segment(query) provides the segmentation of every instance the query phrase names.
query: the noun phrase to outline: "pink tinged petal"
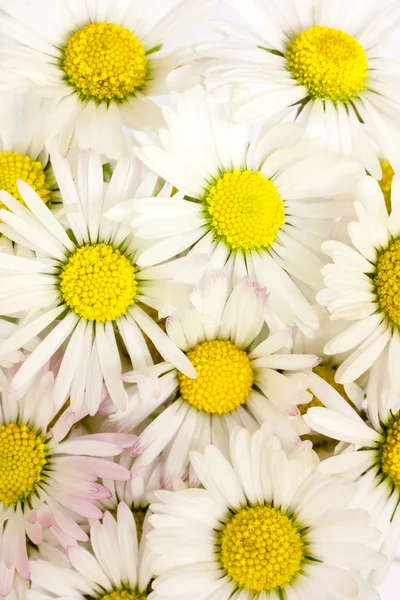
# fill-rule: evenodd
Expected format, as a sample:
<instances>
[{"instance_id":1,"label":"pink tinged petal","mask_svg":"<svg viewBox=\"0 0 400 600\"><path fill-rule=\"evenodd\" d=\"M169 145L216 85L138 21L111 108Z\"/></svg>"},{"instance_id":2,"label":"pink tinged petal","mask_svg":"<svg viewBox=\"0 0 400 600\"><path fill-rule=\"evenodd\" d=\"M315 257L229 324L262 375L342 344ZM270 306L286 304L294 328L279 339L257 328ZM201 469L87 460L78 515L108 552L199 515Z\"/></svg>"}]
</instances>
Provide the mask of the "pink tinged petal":
<instances>
[{"instance_id":1,"label":"pink tinged petal","mask_svg":"<svg viewBox=\"0 0 400 600\"><path fill-rule=\"evenodd\" d=\"M27 521L25 523L25 530L28 537L31 541L34 544L38 545L42 542L43 538L43 532L42 527L38 522L34 523L33 524Z\"/></svg>"},{"instance_id":2,"label":"pink tinged petal","mask_svg":"<svg viewBox=\"0 0 400 600\"><path fill-rule=\"evenodd\" d=\"M84 436L80 436L80 440L97 441L106 443L110 443L118 446L121 448L130 448L136 440L137 436L133 434L123 433L97 433Z\"/></svg>"},{"instance_id":3,"label":"pink tinged petal","mask_svg":"<svg viewBox=\"0 0 400 600\"><path fill-rule=\"evenodd\" d=\"M129 481L132 476L131 472L126 468L119 464L115 462L100 458L86 458L84 463L90 467L90 472L92 472L96 477L100 477L104 479L108 479L122 481Z\"/></svg>"},{"instance_id":4,"label":"pink tinged petal","mask_svg":"<svg viewBox=\"0 0 400 600\"><path fill-rule=\"evenodd\" d=\"M121 447L111 443L94 441L84 440L82 441L78 438L77 440L73 440L61 443L51 452L54 454L87 455L92 456L113 456L121 454L123 450Z\"/></svg>"},{"instance_id":5,"label":"pink tinged petal","mask_svg":"<svg viewBox=\"0 0 400 600\"><path fill-rule=\"evenodd\" d=\"M50 528L54 523L54 516L51 510L48 506L44 505L42 505L39 509L37 515L37 519L40 525L45 528Z\"/></svg>"},{"instance_id":6,"label":"pink tinged petal","mask_svg":"<svg viewBox=\"0 0 400 600\"><path fill-rule=\"evenodd\" d=\"M14 577L14 572L15 572L14 568L8 569L0 560L0 597L7 597L11 593Z\"/></svg>"},{"instance_id":7,"label":"pink tinged petal","mask_svg":"<svg viewBox=\"0 0 400 600\"><path fill-rule=\"evenodd\" d=\"M85 542L89 539L87 535L82 529L69 515L59 503L54 499L48 498L47 502L53 513L55 520L55 525L51 529L53 533L55 528L59 530L60 533L74 540Z\"/></svg>"},{"instance_id":8,"label":"pink tinged petal","mask_svg":"<svg viewBox=\"0 0 400 600\"><path fill-rule=\"evenodd\" d=\"M100 519L103 515L102 511L98 508L91 502L85 498L77 496L69 496L66 494L60 494L57 498L60 503L61 504L75 513L90 519Z\"/></svg>"},{"instance_id":9,"label":"pink tinged petal","mask_svg":"<svg viewBox=\"0 0 400 600\"><path fill-rule=\"evenodd\" d=\"M62 441L66 436L75 422L75 413L67 410L59 418L55 424L51 429L51 434L54 441L58 443Z\"/></svg>"}]
</instances>

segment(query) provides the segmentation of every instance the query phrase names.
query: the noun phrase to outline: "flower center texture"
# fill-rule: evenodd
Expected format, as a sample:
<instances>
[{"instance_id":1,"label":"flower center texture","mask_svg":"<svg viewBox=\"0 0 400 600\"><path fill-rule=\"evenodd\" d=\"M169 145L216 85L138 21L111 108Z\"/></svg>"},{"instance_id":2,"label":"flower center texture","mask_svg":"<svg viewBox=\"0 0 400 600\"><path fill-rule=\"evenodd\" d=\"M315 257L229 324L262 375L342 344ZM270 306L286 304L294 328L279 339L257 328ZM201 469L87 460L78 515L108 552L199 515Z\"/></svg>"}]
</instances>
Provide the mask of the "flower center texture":
<instances>
[{"instance_id":1,"label":"flower center texture","mask_svg":"<svg viewBox=\"0 0 400 600\"><path fill-rule=\"evenodd\" d=\"M295 36L288 46L286 51L287 67L294 79L308 88L309 95L314 98L329 99L335 102L344 102L356 97L365 88L367 77L368 63L366 54L363 48L356 39L344 32L330 27L316 25Z\"/></svg>"},{"instance_id":2,"label":"flower center texture","mask_svg":"<svg viewBox=\"0 0 400 600\"><path fill-rule=\"evenodd\" d=\"M394 175L394 171L389 161L381 161L382 175L382 179L378 182L384 196L386 207L389 214L391 211L391 190L392 182Z\"/></svg>"},{"instance_id":3,"label":"flower center texture","mask_svg":"<svg viewBox=\"0 0 400 600\"><path fill-rule=\"evenodd\" d=\"M304 542L297 526L290 518L279 511L269 506L260 506L252 508L245 508L241 510L225 525L220 533L220 553L222 565L226 572L238 585L252 592L266 591L281 587L289 583L300 570L303 562L304 554Z\"/></svg>"},{"instance_id":4,"label":"flower center texture","mask_svg":"<svg viewBox=\"0 0 400 600\"><path fill-rule=\"evenodd\" d=\"M147 593L136 591L129 587L123 586L122 587L107 593L101 597L101 600L146 600L147 596Z\"/></svg>"},{"instance_id":5,"label":"flower center texture","mask_svg":"<svg viewBox=\"0 0 400 600\"><path fill-rule=\"evenodd\" d=\"M51 195L50 186L46 180L46 176L42 164L38 161L34 161L27 156L14 152L0 152L0 189L5 190L17 199L21 204L25 205L17 187L17 181L22 180L29 184L46 204L49 200ZM0 208L6 208L4 204L0 201Z\"/></svg>"},{"instance_id":6,"label":"flower center texture","mask_svg":"<svg viewBox=\"0 0 400 600\"><path fill-rule=\"evenodd\" d=\"M268 248L275 239L280 228L284 223L284 205L275 185L260 172L253 172L246 170L234 170L224 173L211 184L203 197L209 222L217 237L221 237L231 249L248 251Z\"/></svg>"},{"instance_id":7,"label":"flower center texture","mask_svg":"<svg viewBox=\"0 0 400 600\"><path fill-rule=\"evenodd\" d=\"M386 431L385 440L382 445L381 466L382 472L389 477L396 486L400 486L400 418L398 415Z\"/></svg>"},{"instance_id":8,"label":"flower center texture","mask_svg":"<svg viewBox=\"0 0 400 600\"><path fill-rule=\"evenodd\" d=\"M231 412L244 404L251 390L253 382L253 371L246 353L227 340L214 340L200 343L192 350L188 352L187 356L197 371L197 379L191 379L179 372L180 390L182 398L197 410L211 414L225 414Z\"/></svg>"},{"instance_id":9,"label":"flower center texture","mask_svg":"<svg viewBox=\"0 0 400 600\"><path fill-rule=\"evenodd\" d=\"M126 257L109 245L100 243L93 245L86 245L79 248L74 252L63 267L60 276L60 288L63 300L76 314L90 321L113 321L124 315L129 307L134 304L137 291L137 284L134 267Z\"/></svg>"},{"instance_id":10,"label":"flower center texture","mask_svg":"<svg viewBox=\"0 0 400 600\"><path fill-rule=\"evenodd\" d=\"M0 426L0 503L7 507L22 502L29 498L44 477L45 468L48 461L48 450L44 438L31 428L25 425L19 425L15 423Z\"/></svg>"},{"instance_id":11,"label":"flower center texture","mask_svg":"<svg viewBox=\"0 0 400 600\"><path fill-rule=\"evenodd\" d=\"M145 50L142 44L132 32L119 25L102 22L87 25L73 34L70 38L64 50L63 66L68 83L76 88L84 98L99 101L121 101L143 87L147 77L148 63Z\"/></svg>"},{"instance_id":12,"label":"flower center texture","mask_svg":"<svg viewBox=\"0 0 400 600\"><path fill-rule=\"evenodd\" d=\"M381 310L385 311L392 325L400 327L400 238L391 243L389 247L379 258L377 263L376 274L374 280Z\"/></svg>"}]
</instances>

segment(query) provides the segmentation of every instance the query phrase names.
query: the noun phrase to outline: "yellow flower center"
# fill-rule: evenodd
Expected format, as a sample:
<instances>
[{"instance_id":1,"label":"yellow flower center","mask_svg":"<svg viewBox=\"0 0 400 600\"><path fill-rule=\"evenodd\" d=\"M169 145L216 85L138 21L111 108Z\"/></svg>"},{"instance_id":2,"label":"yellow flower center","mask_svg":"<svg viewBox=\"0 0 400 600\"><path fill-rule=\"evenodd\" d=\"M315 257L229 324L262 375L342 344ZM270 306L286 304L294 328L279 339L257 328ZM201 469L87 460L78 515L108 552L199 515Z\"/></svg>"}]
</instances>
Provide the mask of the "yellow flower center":
<instances>
[{"instance_id":1,"label":"yellow flower center","mask_svg":"<svg viewBox=\"0 0 400 600\"><path fill-rule=\"evenodd\" d=\"M383 473L388 476L395 485L400 486L400 416L397 416L390 426L386 429L385 440L382 445L381 464L381 468Z\"/></svg>"},{"instance_id":2,"label":"yellow flower center","mask_svg":"<svg viewBox=\"0 0 400 600\"><path fill-rule=\"evenodd\" d=\"M134 507L132 510L133 516L135 521L137 534L137 537L139 544L142 537L144 521L146 516L147 510L147 508L139 507Z\"/></svg>"},{"instance_id":3,"label":"yellow flower center","mask_svg":"<svg viewBox=\"0 0 400 600\"><path fill-rule=\"evenodd\" d=\"M220 548L222 565L228 575L241 587L252 592L258 592L279 588L289 583L300 570L304 557L302 536L293 520L276 509L269 506L262 506L253 508L243 508L225 525L220 534Z\"/></svg>"},{"instance_id":4,"label":"yellow flower center","mask_svg":"<svg viewBox=\"0 0 400 600\"><path fill-rule=\"evenodd\" d=\"M147 76L148 64L145 50L142 44L132 32L119 25L102 22L87 25L73 34L68 41L64 51L64 70L69 84L73 85L82 96L88 99L92 98L98 101L119 101L134 94L138 89L142 88Z\"/></svg>"},{"instance_id":5,"label":"yellow flower center","mask_svg":"<svg viewBox=\"0 0 400 600\"><path fill-rule=\"evenodd\" d=\"M395 325L400 326L400 239L396 239L389 247L379 258L377 263L376 274L374 280L381 309L385 311L390 321Z\"/></svg>"},{"instance_id":6,"label":"yellow flower center","mask_svg":"<svg viewBox=\"0 0 400 600\"><path fill-rule=\"evenodd\" d=\"M27 156L14 152L0 152L0 189L6 191L16 198L20 203L26 206L17 188L17 181L20 180L24 181L32 187L45 203L49 202L51 194L49 184L46 180L46 176L42 164L38 161L34 161ZM0 201L0 208L6 208L4 204Z\"/></svg>"},{"instance_id":7,"label":"yellow flower center","mask_svg":"<svg viewBox=\"0 0 400 600\"><path fill-rule=\"evenodd\" d=\"M132 590L131 588L124 586L120 588L106 593L105 595L101 596L101 600L147 600L147 593Z\"/></svg>"},{"instance_id":8,"label":"yellow flower center","mask_svg":"<svg viewBox=\"0 0 400 600\"><path fill-rule=\"evenodd\" d=\"M48 450L44 438L31 428L25 425L19 425L15 423L0 426L0 503L5 506L14 505L28 499L43 478L46 465L48 461Z\"/></svg>"},{"instance_id":9,"label":"yellow flower center","mask_svg":"<svg viewBox=\"0 0 400 600\"><path fill-rule=\"evenodd\" d=\"M93 245L88 245L78 248L63 267L60 276L60 288L63 300L76 314L90 321L113 321L124 315L129 307L134 304L137 291L137 284L134 267L126 257L109 245L101 243Z\"/></svg>"},{"instance_id":10,"label":"yellow flower center","mask_svg":"<svg viewBox=\"0 0 400 600\"><path fill-rule=\"evenodd\" d=\"M182 398L197 410L212 414L225 414L233 411L245 403L253 385L253 373L249 359L246 353L235 346L232 342L225 340L214 340L200 343L192 350L188 352L187 356L197 371L197 379L191 379L179 372L180 390Z\"/></svg>"},{"instance_id":11,"label":"yellow flower center","mask_svg":"<svg viewBox=\"0 0 400 600\"><path fill-rule=\"evenodd\" d=\"M316 25L295 36L288 46L286 51L287 67L297 81L308 88L309 95L314 98L330 99L335 102L344 102L356 97L366 86L368 63L366 54L363 48L356 39L344 32L330 27Z\"/></svg>"},{"instance_id":12,"label":"yellow flower center","mask_svg":"<svg viewBox=\"0 0 400 600\"><path fill-rule=\"evenodd\" d=\"M378 182L384 196L386 207L389 214L391 211L391 190L392 182L394 175L394 171L389 161L381 161L382 175L382 179Z\"/></svg>"},{"instance_id":13,"label":"yellow flower center","mask_svg":"<svg viewBox=\"0 0 400 600\"><path fill-rule=\"evenodd\" d=\"M217 237L221 237L230 248L248 251L268 248L275 239L280 228L284 223L284 205L275 185L260 172L243 171L235 170L223 173L207 190L203 199L210 224Z\"/></svg>"}]
</instances>

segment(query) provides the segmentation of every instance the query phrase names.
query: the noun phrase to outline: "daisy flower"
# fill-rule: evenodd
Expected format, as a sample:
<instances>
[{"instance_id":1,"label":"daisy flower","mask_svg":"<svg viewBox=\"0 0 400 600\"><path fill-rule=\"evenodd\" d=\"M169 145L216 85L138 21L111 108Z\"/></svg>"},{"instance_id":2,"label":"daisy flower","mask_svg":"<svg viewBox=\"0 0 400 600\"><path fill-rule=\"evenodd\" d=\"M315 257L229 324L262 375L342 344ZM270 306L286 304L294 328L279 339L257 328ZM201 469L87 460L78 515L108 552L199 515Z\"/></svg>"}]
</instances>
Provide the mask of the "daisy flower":
<instances>
[{"instance_id":1,"label":"daisy flower","mask_svg":"<svg viewBox=\"0 0 400 600\"><path fill-rule=\"evenodd\" d=\"M184 268L185 260L152 269L140 269L135 265L139 242L126 226L113 224L102 215L120 200L154 193L157 178L151 174L141 179L142 169L135 159L122 159L117 165L108 186L104 185L100 157L87 150L79 155L76 187L66 160L53 152L52 162L64 203L67 221L65 226L56 219L32 188L20 181L18 187L28 209L6 192L0 192L0 198L10 210L0 209L0 218L9 227L9 238L37 252L37 258L22 258L0 253L0 278L2 283L0 295L0 314L13 315L22 310L29 314L0 346L0 354L15 351L46 329L42 341L23 364L13 382L13 390L18 391L65 342L64 352L56 379L54 399L59 409L70 396L72 410L79 411L83 403L91 414L95 413L102 398L103 380L113 401L119 409L124 410L127 397L121 378L121 364L114 328L118 329L135 368L145 366L150 357L141 330L153 341L161 354L175 364L190 377L196 374L189 361L141 307L147 305L161 312L175 305L185 307L188 302L188 287L176 282Z\"/></svg>"},{"instance_id":2,"label":"daisy flower","mask_svg":"<svg viewBox=\"0 0 400 600\"><path fill-rule=\"evenodd\" d=\"M393 2L386 6L371 0L337 0L333 3L329 0L298 0L281 3L264 0L227 0L240 19L240 26L227 22L215 22L216 29L224 34L225 40L199 46L199 53L211 57L206 77L207 84L212 90L233 89L232 116L236 122L245 122L263 118L276 123L289 116L306 126L308 131L322 137L327 148L359 156L368 171L376 177L380 177L378 154L371 138L375 140L395 169L400 169L400 154L395 140L400 131L400 94L399 61L388 57L385 45L390 35L397 32L400 20L399 3Z\"/></svg>"},{"instance_id":3,"label":"daisy flower","mask_svg":"<svg viewBox=\"0 0 400 600\"><path fill-rule=\"evenodd\" d=\"M116 159L127 153L128 147L122 126L134 129L155 129L162 123L160 110L149 97L165 94L171 90L193 85L192 66L185 64L191 56L185 49L168 49L189 24L213 7L214 0L168 0L162 3L154 0L139 4L128 0L96 2L77 2L69 0L17 0L13 3L1 2L3 13L0 20L0 30L22 45L3 46L0 56L0 67L13 75L4 84L8 90L26 88L43 98L53 98L56 103L55 109L48 116L46 130L48 137L60 133L62 139L70 139L74 135L79 147L92 148L97 152Z\"/></svg>"},{"instance_id":4,"label":"daisy flower","mask_svg":"<svg viewBox=\"0 0 400 600\"><path fill-rule=\"evenodd\" d=\"M90 523L90 550L79 546L68 549L68 556L71 562L71 568L62 568L49 561L31 561L32 577L32 590L35 600L49 600L67 596L76 600L141 600L147 599L152 576L147 564L147 546L145 533L139 541L132 511L122 501L118 506L116 520L109 511L105 513L103 521L95 520ZM145 522L145 532L151 527Z\"/></svg>"},{"instance_id":5,"label":"daisy flower","mask_svg":"<svg viewBox=\"0 0 400 600\"><path fill-rule=\"evenodd\" d=\"M52 171L48 152L45 147L44 127L46 118L52 107L51 100L44 101L37 97L28 94L24 95L0 92L0 189L6 191L15 197L19 202L24 203L17 186L18 179L24 181L32 187L43 201L49 205L59 201L58 187ZM0 251L7 252L14 252L13 244L7 236L8 226L0 222ZM6 208L4 204L0 200L0 208Z\"/></svg>"},{"instance_id":6,"label":"daisy flower","mask_svg":"<svg viewBox=\"0 0 400 600\"><path fill-rule=\"evenodd\" d=\"M325 600L340 597L355 598L360 590L353 572L369 566L379 566L385 559L368 546L380 533L368 526L370 518L365 510L347 508L355 492L352 485L325 476L317 472L318 457L304 443L289 455L282 450L279 440L271 435L268 428L264 426L252 435L246 430L238 427L231 434L229 461L213 446L207 446L202 454L193 451L191 458L194 468L205 489L190 489L177 492L162 491L154 492L159 501L150 504L154 516L149 519L154 529L148 534L149 565L157 577L148 600L178 600L186 596L199 600L229 599L273 600ZM359 599L368 600L377 597L373 590L366 587Z\"/></svg>"},{"instance_id":7,"label":"daisy flower","mask_svg":"<svg viewBox=\"0 0 400 600\"><path fill-rule=\"evenodd\" d=\"M138 264L145 266L160 263L190 248L190 255L204 253L210 255L209 266L215 269L227 269L236 282L246 274L265 288L273 281L270 291L273 310L286 325L297 324L314 329L318 327L317 315L300 290L297 281L320 290L320 271L322 264L321 243L332 224L332 218L341 216L351 205L347 198L323 198L347 193L361 167L357 160L321 150L316 142L305 141L303 128L295 124L285 124L273 129L263 128L252 142L247 127L229 124L222 107L208 104L201 88L197 88L175 98L175 110L165 108L164 113L168 129L162 129L157 140L141 135L137 154L150 168L177 188L179 192L169 199L151 198L126 203L109 212L109 218L122 222L129 222L140 237L155 242L138 257Z\"/></svg>"},{"instance_id":8,"label":"daisy flower","mask_svg":"<svg viewBox=\"0 0 400 600\"><path fill-rule=\"evenodd\" d=\"M54 386L54 377L52 371L47 371L36 378L24 396L18 401L7 391L2 393L0 417L0 514L2 551L0 557L0 583L3 596L10 592L15 570L26 580L31 578L27 552L27 537L34 544L41 544L44 529L48 529L64 547L87 540L87 536L75 520L79 517L99 518L103 515L94 502L110 496L109 490L95 481L100 478L128 480L131 476L127 469L103 458L120 454L123 449L132 445L133 437L125 434L104 434L65 438L74 422L74 415L70 413L61 416L54 422L58 410L52 406L51 399Z\"/></svg>"},{"instance_id":9,"label":"daisy flower","mask_svg":"<svg viewBox=\"0 0 400 600\"><path fill-rule=\"evenodd\" d=\"M376 180L371 177L364 177L357 185L357 200L354 204L358 219L348 225L348 233L353 247L338 241L327 241L321 247L332 259L334 264L327 264L323 269L325 287L317 296L317 300L329 310L332 320L341 319L350 322L346 329L331 339L325 346L324 350L327 355L351 351L349 356L342 363L336 373L335 378L338 383L345 384L354 381L369 369L384 350L388 348L388 360L382 371L382 376L388 379L396 392L400 393L400 372L397 365L400 352L400 294L400 183L396 176L393 180L391 198L392 212L388 215L383 195Z\"/></svg>"},{"instance_id":10,"label":"daisy flower","mask_svg":"<svg viewBox=\"0 0 400 600\"><path fill-rule=\"evenodd\" d=\"M198 307L167 319L167 331L172 340L184 351L197 371L197 379L193 381L167 363L156 365L155 370L161 373L159 396L145 402L137 392L131 395L126 413L113 414L110 419L120 431L131 431L158 408L164 408L141 433L132 448L132 454L137 456L133 471L152 462L161 452L164 463L164 475L167 487L174 475L185 476L188 468L190 451L203 449L209 442L228 453L229 434L233 427L240 425L254 431L264 422L270 422L288 449L300 442L298 435L307 432L295 406L299 395L306 387L307 380L302 374L284 375L280 371L298 371L310 369L321 361L316 355L296 355L290 353L291 333L287 328L274 334L258 336L262 330L267 309L267 292L246 278L229 293L226 276L221 272L207 278L195 302ZM127 382L136 379L134 372L123 377ZM189 479L192 484L198 483L191 470Z\"/></svg>"},{"instance_id":11,"label":"daisy flower","mask_svg":"<svg viewBox=\"0 0 400 600\"><path fill-rule=\"evenodd\" d=\"M358 415L342 398L338 397L335 407L323 408L319 407L311 408L304 418L310 427L342 443L340 447L341 453L322 462L319 469L324 473L344 476L348 479L358 481L359 493L354 502L359 502L370 512L374 524L382 533L374 546L391 560L394 556L400 537L400 398L382 379L381 373L388 358L387 348L371 370L367 391L367 424ZM376 584L381 582L389 567L391 563L371 572L371 580Z\"/></svg>"}]
</instances>

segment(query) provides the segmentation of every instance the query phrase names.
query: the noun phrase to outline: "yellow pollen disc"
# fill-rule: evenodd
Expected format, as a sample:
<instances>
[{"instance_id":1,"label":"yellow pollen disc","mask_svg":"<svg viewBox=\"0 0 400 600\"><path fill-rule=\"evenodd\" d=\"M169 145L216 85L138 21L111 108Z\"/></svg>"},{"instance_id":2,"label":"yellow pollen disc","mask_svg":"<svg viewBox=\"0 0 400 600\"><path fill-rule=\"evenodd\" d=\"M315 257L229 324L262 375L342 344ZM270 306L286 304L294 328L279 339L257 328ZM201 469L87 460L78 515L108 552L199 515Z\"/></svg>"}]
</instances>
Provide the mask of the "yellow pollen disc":
<instances>
[{"instance_id":1,"label":"yellow pollen disc","mask_svg":"<svg viewBox=\"0 0 400 600\"><path fill-rule=\"evenodd\" d=\"M20 180L24 181L32 187L45 203L50 200L50 187L46 180L46 176L42 164L38 161L34 161L27 156L14 152L0 152L0 189L6 191L16 198L21 204L25 205L17 187L17 181ZM6 208L4 204L0 201L0 208Z\"/></svg>"},{"instance_id":2,"label":"yellow pollen disc","mask_svg":"<svg viewBox=\"0 0 400 600\"><path fill-rule=\"evenodd\" d=\"M391 211L391 190L392 182L394 175L394 171L389 161L381 161L382 175L382 179L378 182L384 196L386 207L389 214Z\"/></svg>"},{"instance_id":3,"label":"yellow pollen disc","mask_svg":"<svg viewBox=\"0 0 400 600\"><path fill-rule=\"evenodd\" d=\"M395 485L400 486L400 418L398 415L386 431L385 440L382 445L381 464L381 468L383 473L388 476Z\"/></svg>"},{"instance_id":4,"label":"yellow pollen disc","mask_svg":"<svg viewBox=\"0 0 400 600\"><path fill-rule=\"evenodd\" d=\"M393 241L389 247L379 258L377 263L376 274L374 279L380 307L387 315L391 323L400 327L400 239Z\"/></svg>"},{"instance_id":5,"label":"yellow pollen disc","mask_svg":"<svg viewBox=\"0 0 400 600\"><path fill-rule=\"evenodd\" d=\"M368 63L366 54L363 48L356 39L344 32L330 27L316 25L298 34L289 44L286 51L287 67L294 79L308 88L309 95L314 98L330 99L334 102L344 102L356 97L366 86Z\"/></svg>"},{"instance_id":6,"label":"yellow pollen disc","mask_svg":"<svg viewBox=\"0 0 400 600\"><path fill-rule=\"evenodd\" d=\"M0 503L5 506L14 505L28 499L37 486L43 479L45 467L48 461L48 451L45 440L41 436L28 426L12 423L0 426Z\"/></svg>"},{"instance_id":7,"label":"yellow pollen disc","mask_svg":"<svg viewBox=\"0 0 400 600\"><path fill-rule=\"evenodd\" d=\"M146 600L147 596L147 593L132 590L132 589L125 586L120 588L109 592L102 596L100 600Z\"/></svg>"},{"instance_id":8,"label":"yellow pollen disc","mask_svg":"<svg viewBox=\"0 0 400 600\"><path fill-rule=\"evenodd\" d=\"M229 341L225 340L214 340L200 343L192 350L188 352L187 356L197 371L197 379L190 379L183 374L179 372L180 390L182 398L197 410L211 414L225 414L233 411L245 403L253 385L253 372L247 354Z\"/></svg>"},{"instance_id":9,"label":"yellow pollen disc","mask_svg":"<svg viewBox=\"0 0 400 600\"><path fill-rule=\"evenodd\" d=\"M137 284L134 267L128 259L112 246L101 243L99 244L82 246L74 252L63 267L60 276L60 288L63 300L76 314L90 321L113 321L124 315L129 307L134 304L137 291Z\"/></svg>"},{"instance_id":10,"label":"yellow pollen disc","mask_svg":"<svg viewBox=\"0 0 400 600\"><path fill-rule=\"evenodd\" d=\"M304 556L302 536L292 519L283 514L278 510L268 506L263 506L252 508L245 508L240 511L225 525L220 534L221 554L221 563L227 574L241 587L252 592L259 592L279 588L289 583L301 568Z\"/></svg>"},{"instance_id":11,"label":"yellow pollen disc","mask_svg":"<svg viewBox=\"0 0 400 600\"><path fill-rule=\"evenodd\" d=\"M108 101L113 100L120 101L133 94L142 87L146 80L148 63L144 47L135 35L130 31L119 25L102 22L87 25L73 34L70 38L64 51L64 70L66 74L68 83L74 86L83 97L92 98L98 101Z\"/></svg>"},{"instance_id":12,"label":"yellow pollen disc","mask_svg":"<svg viewBox=\"0 0 400 600\"><path fill-rule=\"evenodd\" d=\"M280 228L285 222L284 205L275 185L260 172L253 172L246 170L234 170L222 174L208 189L203 199L211 226L217 237L221 237L230 248L248 251L268 248L275 239Z\"/></svg>"}]
</instances>

